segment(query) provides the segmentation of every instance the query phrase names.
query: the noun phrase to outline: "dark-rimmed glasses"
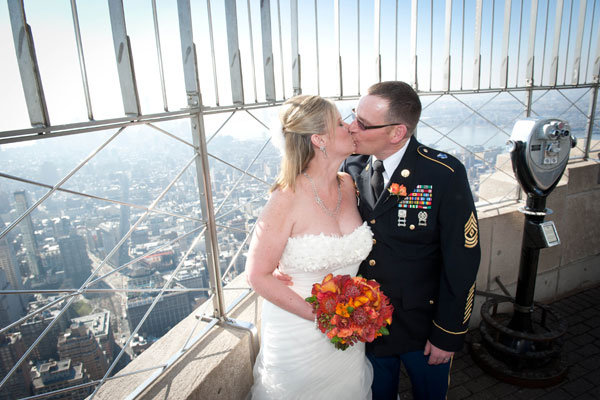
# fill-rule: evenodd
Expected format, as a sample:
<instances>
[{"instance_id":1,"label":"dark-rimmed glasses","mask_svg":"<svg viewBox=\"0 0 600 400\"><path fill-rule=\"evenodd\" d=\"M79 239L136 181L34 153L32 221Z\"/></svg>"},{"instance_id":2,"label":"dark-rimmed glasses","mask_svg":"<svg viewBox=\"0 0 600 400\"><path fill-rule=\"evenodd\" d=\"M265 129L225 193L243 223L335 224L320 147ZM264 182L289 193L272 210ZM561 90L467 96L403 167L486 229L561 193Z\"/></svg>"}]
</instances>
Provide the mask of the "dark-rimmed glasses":
<instances>
[{"instance_id":1,"label":"dark-rimmed glasses","mask_svg":"<svg viewBox=\"0 0 600 400\"><path fill-rule=\"evenodd\" d=\"M365 126L363 122L358 119L358 118L355 107L354 109L353 107L351 116L352 120L351 122L356 121L358 127L362 130L369 130L392 126L397 125L402 125L402 123L394 123L381 125Z\"/></svg>"}]
</instances>

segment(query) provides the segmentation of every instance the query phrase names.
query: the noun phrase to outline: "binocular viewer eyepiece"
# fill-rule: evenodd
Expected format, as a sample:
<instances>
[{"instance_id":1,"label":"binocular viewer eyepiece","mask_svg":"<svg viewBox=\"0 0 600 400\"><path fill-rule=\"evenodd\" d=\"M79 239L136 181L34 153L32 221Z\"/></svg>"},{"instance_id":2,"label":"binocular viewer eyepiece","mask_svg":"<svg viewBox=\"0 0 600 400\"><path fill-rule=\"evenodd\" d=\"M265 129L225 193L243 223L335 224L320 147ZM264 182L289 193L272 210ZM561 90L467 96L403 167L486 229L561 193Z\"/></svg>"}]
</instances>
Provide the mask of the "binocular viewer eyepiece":
<instances>
[{"instance_id":1,"label":"binocular viewer eyepiece","mask_svg":"<svg viewBox=\"0 0 600 400\"><path fill-rule=\"evenodd\" d=\"M516 177L523 189L528 195L547 196L557 184L561 177L568 162L570 149L576 146L576 139L572 136L569 124L565 121L554 118L528 118L517 121L514 126L508 145L510 146L511 158Z\"/></svg>"},{"instance_id":2,"label":"binocular viewer eyepiece","mask_svg":"<svg viewBox=\"0 0 600 400\"><path fill-rule=\"evenodd\" d=\"M558 139L562 137L570 137L570 131L566 123L562 121L552 121L544 125L541 131L543 134L540 139L544 139L547 138L553 140Z\"/></svg>"}]
</instances>

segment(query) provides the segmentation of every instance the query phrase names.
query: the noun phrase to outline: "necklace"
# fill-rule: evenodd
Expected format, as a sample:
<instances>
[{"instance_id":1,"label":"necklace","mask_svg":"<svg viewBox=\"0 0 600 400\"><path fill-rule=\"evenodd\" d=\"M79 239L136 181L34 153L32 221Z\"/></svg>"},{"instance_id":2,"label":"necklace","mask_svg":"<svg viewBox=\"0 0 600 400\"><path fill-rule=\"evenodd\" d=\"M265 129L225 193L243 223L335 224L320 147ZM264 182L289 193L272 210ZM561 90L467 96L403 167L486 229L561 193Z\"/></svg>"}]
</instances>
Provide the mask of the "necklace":
<instances>
[{"instance_id":1,"label":"necklace","mask_svg":"<svg viewBox=\"0 0 600 400\"><path fill-rule=\"evenodd\" d=\"M332 211L325 206L321 198L319 197L316 186L313 180L306 172L301 172L311 183L316 202L323 210L328 215L333 218L335 218L339 212L341 204L342 196L340 183L338 180L337 190L338 196L336 208Z\"/></svg>"}]
</instances>

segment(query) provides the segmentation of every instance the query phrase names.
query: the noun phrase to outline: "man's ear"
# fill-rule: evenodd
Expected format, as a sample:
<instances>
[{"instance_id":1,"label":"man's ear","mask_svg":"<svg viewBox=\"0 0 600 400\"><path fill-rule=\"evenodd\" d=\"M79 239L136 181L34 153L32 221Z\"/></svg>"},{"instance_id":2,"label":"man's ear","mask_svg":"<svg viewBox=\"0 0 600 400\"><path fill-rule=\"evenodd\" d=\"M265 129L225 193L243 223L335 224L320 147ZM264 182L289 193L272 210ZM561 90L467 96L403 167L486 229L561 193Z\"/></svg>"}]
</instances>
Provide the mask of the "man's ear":
<instances>
[{"instance_id":1,"label":"man's ear","mask_svg":"<svg viewBox=\"0 0 600 400\"><path fill-rule=\"evenodd\" d=\"M408 137L408 133L406 125L402 124L398 124L400 125L395 125L393 130L390 133L390 143L394 144L398 144L399 143L403 140Z\"/></svg>"}]
</instances>

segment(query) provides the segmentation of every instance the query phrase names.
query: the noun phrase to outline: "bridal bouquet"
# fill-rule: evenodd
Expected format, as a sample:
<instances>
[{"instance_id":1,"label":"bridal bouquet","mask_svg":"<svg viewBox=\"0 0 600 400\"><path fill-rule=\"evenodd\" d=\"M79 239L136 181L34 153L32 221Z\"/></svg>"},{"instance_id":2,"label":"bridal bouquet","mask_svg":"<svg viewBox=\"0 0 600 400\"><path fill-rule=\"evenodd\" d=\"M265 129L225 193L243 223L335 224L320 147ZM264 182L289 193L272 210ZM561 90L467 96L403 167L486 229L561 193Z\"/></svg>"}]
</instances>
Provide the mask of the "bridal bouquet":
<instances>
[{"instance_id":1,"label":"bridal bouquet","mask_svg":"<svg viewBox=\"0 0 600 400\"><path fill-rule=\"evenodd\" d=\"M321 283L313 284L311 297L306 298L307 302L311 303L316 313L316 322L320 330L327 335L336 348L344 350L358 341L365 342L372 342L376 337L390 334L386 326L391 324L393 308L388 299L380 290L380 286L376 281L348 275L336 275L328 274Z\"/></svg>"}]
</instances>

